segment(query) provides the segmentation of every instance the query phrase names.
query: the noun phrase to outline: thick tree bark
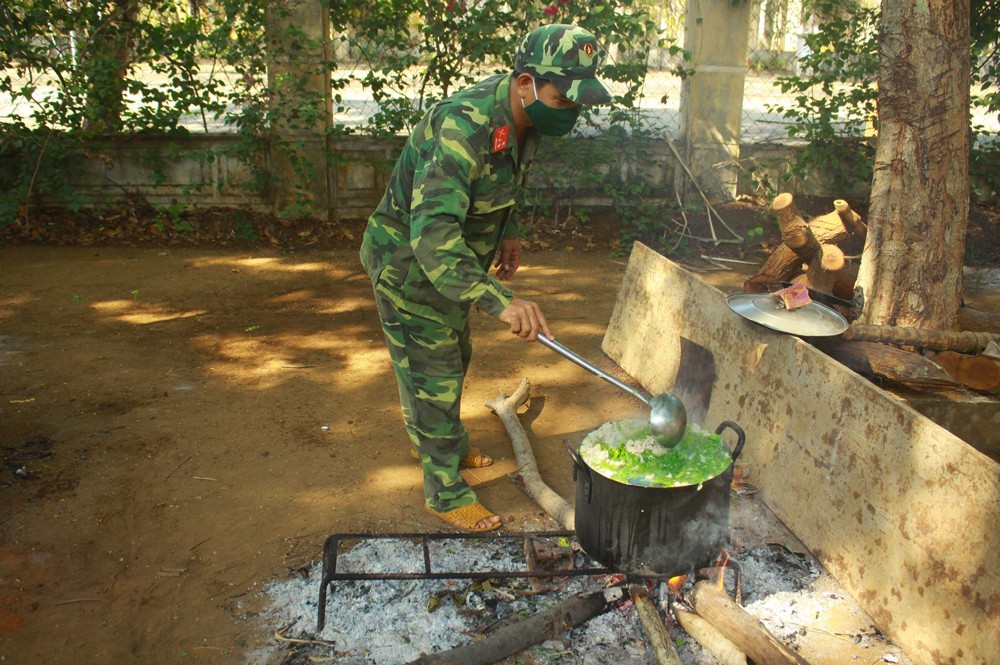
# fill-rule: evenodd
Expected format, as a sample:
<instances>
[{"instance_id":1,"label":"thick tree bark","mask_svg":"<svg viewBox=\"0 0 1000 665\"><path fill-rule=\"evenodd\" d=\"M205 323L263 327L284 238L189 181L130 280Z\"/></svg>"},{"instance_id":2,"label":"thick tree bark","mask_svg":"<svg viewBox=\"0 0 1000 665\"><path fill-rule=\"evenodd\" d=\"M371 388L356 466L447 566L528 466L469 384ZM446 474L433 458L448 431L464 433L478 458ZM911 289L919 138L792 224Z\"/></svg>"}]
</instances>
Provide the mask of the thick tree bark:
<instances>
[{"instance_id":1,"label":"thick tree bark","mask_svg":"<svg viewBox=\"0 0 1000 665\"><path fill-rule=\"evenodd\" d=\"M969 0L930 3L918 0L883 1L878 110L879 134L869 216L869 232L858 280L865 299L862 322L941 329L953 329L960 304L961 280L969 196L969 83L970 67Z\"/></svg>"}]
</instances>

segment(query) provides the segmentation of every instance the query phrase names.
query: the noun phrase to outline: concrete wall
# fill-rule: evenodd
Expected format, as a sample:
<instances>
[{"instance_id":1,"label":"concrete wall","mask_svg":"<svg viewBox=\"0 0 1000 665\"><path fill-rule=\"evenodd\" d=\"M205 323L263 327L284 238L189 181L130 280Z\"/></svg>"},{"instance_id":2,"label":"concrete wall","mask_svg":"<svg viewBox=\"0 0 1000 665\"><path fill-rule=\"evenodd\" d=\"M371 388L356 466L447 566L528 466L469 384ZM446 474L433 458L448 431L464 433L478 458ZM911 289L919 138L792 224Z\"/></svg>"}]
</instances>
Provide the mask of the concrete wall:
<instances>
[{"instance_id":1,"label":"concrete wall","mask_svg":"<svg viewBox=\"0 0 1000 665\"><path fill-rule=\"evenodd\" d=\"M93 142L92 159L82 160L70 175L71 182L97 204L113 202L128 196L141 198L154 205L180 204L194 208L240 207L265 213L273 209L270 154L265 148L259 155L247 155L240 137L227 134L211 134L174 138L152 137L117 137ZM367 217L380 199L403 139L377 139L366 137L332 138L328 150L328 182L331 219L357 219ZM576 205L599 206L611 204L606 195L597 190L582 189L566 177L567 169L558 154L540 155L528 182L544 196L571 198ZM649 140L649 159L642 161L643 175L655 184L656 198L672 205L675 201L673 182L678 166L665 140ZM743 146L744 157L752 157L775 183L796 148L785 146L751 146ZM839 197L867 195L867 185L860 182L856 193L824 191L825 179L815 177L794 190L796 194ZM595 145L594 155L604 155L604 162L587 164L587 168L606 175L621 168L614 150L608 150ZM745 172L739 182L739 193L753 193L754 182ZM0 181L4 173L3 163L14 158L0 159ZM576 139L607 144L609 139Z\"/></svg>"}]
</instances>

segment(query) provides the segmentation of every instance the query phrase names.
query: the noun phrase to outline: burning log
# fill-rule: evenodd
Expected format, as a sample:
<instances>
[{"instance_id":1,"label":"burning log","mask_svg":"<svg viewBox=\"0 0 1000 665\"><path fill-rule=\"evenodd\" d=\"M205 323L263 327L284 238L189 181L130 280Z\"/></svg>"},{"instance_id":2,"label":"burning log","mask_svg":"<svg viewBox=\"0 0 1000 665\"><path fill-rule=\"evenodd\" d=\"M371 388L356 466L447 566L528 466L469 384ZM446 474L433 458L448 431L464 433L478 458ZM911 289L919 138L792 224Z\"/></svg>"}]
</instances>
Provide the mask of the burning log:
<instances>
[{"instance_id":1,"label":"burning log","mask_svg":"<svg viewBox=\"0 0 1000 665\"><path fill-rule=\"evenodd\" d=\"M679 624L685 631L717 660L723 665L747 665L747 656L728 640L711 624L696 613L688 610L679 603L673 603L673 613Z\"/></svg>"},{"instance_id":2,"label":"burning log","mask_svg":"<svg viewBox=\"0 0 1000 665\"><path fill-rule=\"evenodd\" d=\"M648 640L653 650L659 665L681 665L681 661L662 619L652 599L643 587L636 585L629 585L629 594L636 608Z\"/></svg>"},{"instance_id":3,"label":"burning log","mask_svg":"<svg viewBox=\"0 0 1000 665\"><path fill-rule=\"evenodd\" d=\"M484 403L501 419L510 438L515 454L518 470L514 480L520 488L550 516L569 530L575 530L575 510L568 502L547 486L540 476L530 442L525 431L518 418L516 409L526 401L530 386L529 380L525 377L513 394L508 397L501 389L496 397Z\"/></svg>"},{"instance_id":4,"label":"burning log","mask_svg":"<svg viewBox=\"0 0 1000 665\"><path fill-rule=\"evenodd\" d=\"M711 624L727 639L741 650L757 665L809 665L807 661L786 647L764 627L758 619L749 614L730 599L726 593L710 582L703 581L697 583L686 597L694 609L700 616Z\"/></svg>"},{"instance_id":5,"label":"burning log","mask_svg":"<svg viewBox=\"0 0 1000 665\"><path fill-rule=\"evenodd\" d=\"M608 606L604 590L586 595L574 595L553 607L535 614L528 618L500 629L485 639L444 652L423 655L408 665L483 665L496 662L560 634L565 630L578 626L606 610Z\"/></svg>"}]
</instances>

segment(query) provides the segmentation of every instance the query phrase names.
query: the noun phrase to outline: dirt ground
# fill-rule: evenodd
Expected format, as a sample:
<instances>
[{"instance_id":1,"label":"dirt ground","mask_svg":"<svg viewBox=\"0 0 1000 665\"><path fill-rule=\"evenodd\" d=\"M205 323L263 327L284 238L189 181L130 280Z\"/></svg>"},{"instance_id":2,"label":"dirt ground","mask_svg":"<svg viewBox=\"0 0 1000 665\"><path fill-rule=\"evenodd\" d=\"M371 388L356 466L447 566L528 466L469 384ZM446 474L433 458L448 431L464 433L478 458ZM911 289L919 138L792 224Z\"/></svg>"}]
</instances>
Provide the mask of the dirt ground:
<instances>
[{"instance_id":1,"label":"dirt ground","mask_svg":"<svg viewBox=\"0 0 1000 665\"><path fill-rule=\"evenodd\" d=\"M141 247L32 245L0 247L0 469L0 661L11 663L240 663L258 645L273 640L253 623L254 608L267 581L286 577L318 558L330 533L434 531L444 526L422 510L422 480L401 423L396 391L366 276L356 261L356 243L345 241L335 247L288 252L272 248ZM527 376L535 389L523 421L530 433L544 478L562 496L574 495L570 460L562 445L606 421L645 415L636 400L537 345L514 338L493 319L481 313L472 317L475 354L465 391L464 418L474 442L497 459L490 468L465 472L484 503L502 516L511 531L552 526L506 476L515 470L513 453L500 421L482 405L500 389L510 392ZM518 295L541 303L560 341L608 371L628 380L599 349L626 262L588 240L569 251L559 238L536 239L512 285Z\"/></svg>"}]
</instances>

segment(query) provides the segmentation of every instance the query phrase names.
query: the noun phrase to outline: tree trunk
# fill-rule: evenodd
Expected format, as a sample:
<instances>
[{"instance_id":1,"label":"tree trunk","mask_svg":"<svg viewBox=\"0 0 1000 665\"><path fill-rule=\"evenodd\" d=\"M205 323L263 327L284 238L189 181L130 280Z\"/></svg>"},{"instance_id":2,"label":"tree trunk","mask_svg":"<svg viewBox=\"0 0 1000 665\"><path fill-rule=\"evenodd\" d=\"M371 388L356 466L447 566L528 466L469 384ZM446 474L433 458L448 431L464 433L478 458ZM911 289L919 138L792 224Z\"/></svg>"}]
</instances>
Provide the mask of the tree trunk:
<instances>
[{"instance_id":1,"label":"tree trunk","mask_svg":"<svg viewBox=\"0 0 1000 665\"><path fill-rule=\"evenodd\" d=\"M125 109L124 95L128 71L131 64L135 24L139 8L139 0L116 0L100 25L94 27L90 39L88 60L86 65L87 75L87 95L89 110L83 129L94 132L107 133L121 131L123 124L122 116Z\"/></svg>"},{"instance_id":2,"label":"tree trunk","mask_svg":"<svg viewBox=\"0 0 1000 665\"><path fill-rule=\"evenodd\" d=\"M970 67L969 0L929 3L916 0L883 1L882 10L878 108L879 134L869 216L869 232L858 280L865 300L862 322L948 330L954 327L960 303L962 269L969 196L969 85Z\"/></svg>"}]
</instances>

